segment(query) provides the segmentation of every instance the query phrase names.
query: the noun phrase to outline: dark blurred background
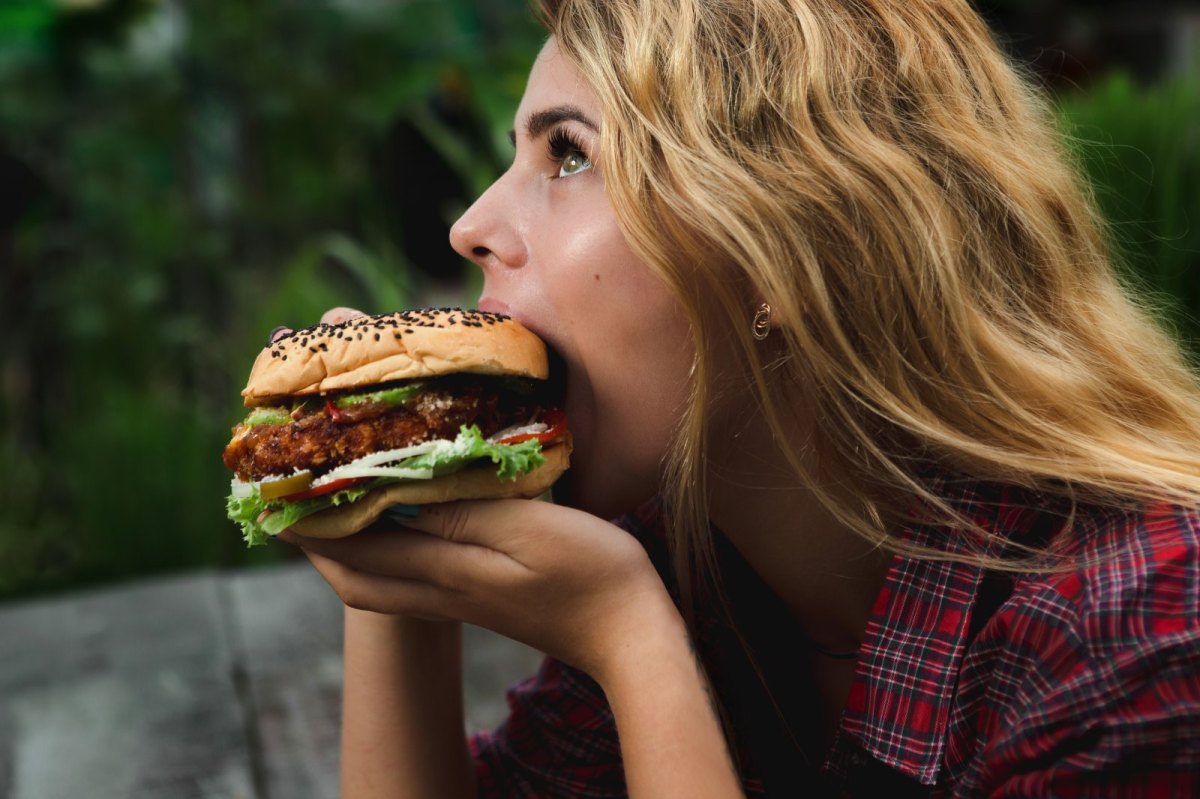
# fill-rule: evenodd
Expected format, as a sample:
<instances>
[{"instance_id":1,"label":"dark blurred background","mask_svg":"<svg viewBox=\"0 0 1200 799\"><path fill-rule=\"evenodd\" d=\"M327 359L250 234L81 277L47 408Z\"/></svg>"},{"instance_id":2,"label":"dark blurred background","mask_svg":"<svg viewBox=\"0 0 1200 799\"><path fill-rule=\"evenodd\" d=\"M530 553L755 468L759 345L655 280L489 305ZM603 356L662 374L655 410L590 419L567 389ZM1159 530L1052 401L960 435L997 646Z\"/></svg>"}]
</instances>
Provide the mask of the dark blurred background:
<instances>
[{"instance_id":1,"label":"dark blurred background","mask_svg":"<svg viewBox=\"0 0 1200 799\"><path fill-rule=\"evenodd\" d=\"M238 394L250 362L272 326L310 324L327 307L345 304L376 312L420 304L472 303L478 279L446 245L448 226L510 159L506 132L542 35L519 0L0 0L0 531L0 599L169 571L256 563L280 558L279 546L247 551L223 512L229 477L219 455L241 410ZM1200 12L1195 2L980 0L979 6L1013 56L1031 68L1050 93L1111 221L1128 269L1192 352L1200 351Z\"/></svg>"}]
</instances>

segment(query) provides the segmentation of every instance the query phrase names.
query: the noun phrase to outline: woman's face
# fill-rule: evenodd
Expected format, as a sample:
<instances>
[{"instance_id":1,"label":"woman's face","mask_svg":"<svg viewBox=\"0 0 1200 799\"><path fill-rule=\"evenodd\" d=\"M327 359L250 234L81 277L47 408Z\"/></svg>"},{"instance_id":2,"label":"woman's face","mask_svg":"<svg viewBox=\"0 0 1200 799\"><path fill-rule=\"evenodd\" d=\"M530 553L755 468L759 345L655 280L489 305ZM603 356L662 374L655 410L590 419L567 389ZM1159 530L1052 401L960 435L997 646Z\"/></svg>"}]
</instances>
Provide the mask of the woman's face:
<instances>
[{"instance_id":1,"label":"woman's face","mask_svg":"<svg viewBox=\"0 0 1200 799\"><path fill-rule=\"evenodd\" d=\"M564 500L597 515L611 516L635 506L657 490L663 458L687 395L692 348L687 323L676 297L632 251L618 225L603 184L603 165L597 159L601 118L598 99L551 39L533 66L515 121L515 157L511 166L468 210L451 230L451 246L483 269L484 285L479 308L509 314L541 336L566 362L565 410L576 442Z\"/></svg>"}]
</instances>

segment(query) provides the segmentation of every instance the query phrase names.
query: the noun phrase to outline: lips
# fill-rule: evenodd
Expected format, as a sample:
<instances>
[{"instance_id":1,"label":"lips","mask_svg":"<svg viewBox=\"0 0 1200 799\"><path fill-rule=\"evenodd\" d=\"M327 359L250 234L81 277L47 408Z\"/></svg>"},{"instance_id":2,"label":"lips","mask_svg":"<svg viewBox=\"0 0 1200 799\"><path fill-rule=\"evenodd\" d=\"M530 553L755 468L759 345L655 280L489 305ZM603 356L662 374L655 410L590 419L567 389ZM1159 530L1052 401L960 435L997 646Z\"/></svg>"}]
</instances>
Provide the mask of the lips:
<instances>
[{"instance_id":1,"label":"lips","mask_svg":"<svg viewBox=\"0 0 1200 799\"><path fill-rule=\"evenodd\" d=\"M478 310L512 316L513 315L508 305L498 300L491 298L481 298L477 305ZM519 320L528 327L524 319Z\"/></svg>"}]
</instances>

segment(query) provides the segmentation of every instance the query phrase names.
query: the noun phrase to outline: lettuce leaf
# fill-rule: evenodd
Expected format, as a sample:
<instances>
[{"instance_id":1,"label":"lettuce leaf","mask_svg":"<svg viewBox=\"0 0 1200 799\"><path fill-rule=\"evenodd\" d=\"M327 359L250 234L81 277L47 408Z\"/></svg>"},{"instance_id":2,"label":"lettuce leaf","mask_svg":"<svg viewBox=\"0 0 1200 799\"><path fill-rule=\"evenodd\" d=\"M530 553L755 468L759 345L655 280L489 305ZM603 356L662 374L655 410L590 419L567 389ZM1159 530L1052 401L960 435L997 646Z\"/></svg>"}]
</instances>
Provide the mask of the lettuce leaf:
<instances>
[{"instance_id":1,"label":"lettuce leaf","mask_svg":"<svg viewBox=\"0 0 1200 799\"><path fill-rule=\"evenodd\" d=\"M386 485L414 481L411 476L397 477L383 475L367 483L299 502L262 499L257 485L241 485L227 498L227 516L241 527L247 546L264 545L269 538L308 516L328 508L355 501L373 489ZM512 445L490 443L482 435L477 426L461 426L459 435L452 441L437 442L436 446L426 453L400 460L391 465L401 472L423 471L434 477L452 473L488 458L497 465L497 479L513 480L545 463L540 443L533 439Z\"/></svg>"},{"instance_id":2,"label":"lettuce leaf","mask_svg":"<svg viewBox=\"0 0 1200 799\"><path fill-rule=\"evenodd\" d=\"M429 469L437 476L454 472L475 461L488 458L498 465L497 477L502 480L514 480L544 463L540 443L533 439L515 444L494 444L484 439L477 426L462 426L456 439L425 454L404 460L396 465L408 469Z\"/></svg>"},{"instance_id":3,"label":"lettuce leaf","mask_svg":"<svg viewBox=\"0 0 1200 799\"><path fill-rule=\"evenodd\" d=\"M236 523L241 527L247 546L253 546L265 543L267 535L257 520L258 516L265 510L257 486L253 486L249 493L243 496L230 495L227 500L227 515L230 520Z\"/></svg>"}]
</instances>

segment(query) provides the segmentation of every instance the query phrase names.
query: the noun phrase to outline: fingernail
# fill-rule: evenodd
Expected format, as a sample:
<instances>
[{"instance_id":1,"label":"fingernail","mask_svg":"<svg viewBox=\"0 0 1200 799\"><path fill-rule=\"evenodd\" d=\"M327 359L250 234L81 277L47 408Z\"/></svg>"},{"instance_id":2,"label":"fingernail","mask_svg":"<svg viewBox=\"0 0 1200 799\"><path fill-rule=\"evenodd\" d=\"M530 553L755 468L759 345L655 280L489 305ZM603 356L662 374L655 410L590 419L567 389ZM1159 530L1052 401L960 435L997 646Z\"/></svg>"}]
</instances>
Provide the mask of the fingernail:
<instances>
[{"instance_id":1,"label":"fingernail","mask_svg":"<svg viewBox=\"0 0 1200 799\"><path fill-rule=\"evenodd\" d=\"M403 504L398 504L390 506L383 515L393 520L401 522L411 520L417 517L421 509L419 505Z\"/></svg>"},{"instance_id":2,"label":"fingernail","mask_svg":"<svg viewBox=\"0 0 1200 799\"><path fill-rule=\"evenodd\" d=\"M269 334L267 344L268 346L274 343L277 338L293 331L288 326L282 325L274 328Z\"/></svg>"}]
</instances>

